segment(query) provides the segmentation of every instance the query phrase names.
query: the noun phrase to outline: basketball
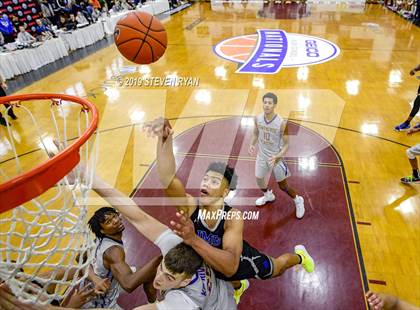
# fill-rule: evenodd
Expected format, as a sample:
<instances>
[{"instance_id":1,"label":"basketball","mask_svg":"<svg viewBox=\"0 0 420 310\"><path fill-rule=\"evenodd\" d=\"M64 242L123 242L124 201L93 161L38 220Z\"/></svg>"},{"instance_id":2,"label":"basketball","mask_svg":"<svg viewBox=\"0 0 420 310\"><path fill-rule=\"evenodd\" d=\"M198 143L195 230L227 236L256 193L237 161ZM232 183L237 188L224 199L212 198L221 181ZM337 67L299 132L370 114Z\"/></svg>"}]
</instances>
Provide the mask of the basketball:
<instances>
[{"instance_id":1,"label":"basketball","mask_svg":"<svg viewBox=\"0 0 420 310\"><path fill-rule=\"evenodd\" d=\"M167 44L167 34L161 22L153 16L144 12L133 12L128 14L120 20L118 22L115 28L114 35L115 43L120 53L127 59L138 64L149 64L157 61L165 52Z\"/></svg>"}]
</instances>

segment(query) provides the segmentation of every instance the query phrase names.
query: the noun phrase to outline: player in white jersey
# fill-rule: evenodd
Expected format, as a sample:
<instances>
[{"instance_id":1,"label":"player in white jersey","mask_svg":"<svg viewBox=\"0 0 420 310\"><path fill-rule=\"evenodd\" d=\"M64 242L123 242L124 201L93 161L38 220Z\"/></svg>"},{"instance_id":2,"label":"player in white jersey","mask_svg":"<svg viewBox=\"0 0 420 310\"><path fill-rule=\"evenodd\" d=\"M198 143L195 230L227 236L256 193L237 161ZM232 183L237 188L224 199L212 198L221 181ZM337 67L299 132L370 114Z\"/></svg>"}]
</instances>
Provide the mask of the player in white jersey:
<instances>
[{"instance_id":1,"label":"player in white jersey","mask_svg":"<svg viewBox=\"0 0 420 310\"><path fill-rule=\"evenodd\" d=\"M83 306L83 308L100 308L121 309L117 303L118 297L122 291L131 292L135 290L139 285L144 284L145 291L149 300L154 299L149 287L152 283L155 271L161 259L155 259L142 268L137 270L126 263L125 258L125 252L122 238L122 234L125 227L118 213L115 209L108 207L104 207L97 210L88 222L90 228L96 237L96 248L94 253L93 268L94 274L100 278L109 280L110 286L106 293L99 295Z\"/></svg>"},{"instance_id":2,"label":"player in white jersey","mask_svg":"<svg viewBox=\"0 0 420 310\"><path fill-rule=\"evenodd\" d=\"M253 133L253 137L249 148L249 152L252 156L255 152L258 141L258 151L256 160L255 173L257 184L264 193L264 195L256 200L256 205L261 206L271 201L276 200L272 190L268 189L266 177L273 172L276 180L281 190L287 193L294 201L296 209L296 218L303 218L305 211L303 197L299 196L293 188L288 185L287 179L291 174L283 158L288 148L288 134L287 121L275 114L275 110L277 103L277 96L272 93L266 93L263 97L263 106L264 112L254 118L255 124Z\"/></svg>"},{"instance_id":3,"label":"player in white jersey","mask_svg":"<svg viewBox=\"0 0 420 310\"><path fill-rule=\"evenodd\" d=\"M104 198L123 215L140 233L159 247L164 257L159 265L152 285L161 292L161 297L158 302L137 307L136 310L200 310L226 310L237 309L233 296L233 288L230 283L216 278L213 270L203 263L203 259L189 246L185 244L181 238L176 235L164 225L140 209L135 202L99 178L95 176L92 187L98 194Z\"/></svg>"}]
</instances>

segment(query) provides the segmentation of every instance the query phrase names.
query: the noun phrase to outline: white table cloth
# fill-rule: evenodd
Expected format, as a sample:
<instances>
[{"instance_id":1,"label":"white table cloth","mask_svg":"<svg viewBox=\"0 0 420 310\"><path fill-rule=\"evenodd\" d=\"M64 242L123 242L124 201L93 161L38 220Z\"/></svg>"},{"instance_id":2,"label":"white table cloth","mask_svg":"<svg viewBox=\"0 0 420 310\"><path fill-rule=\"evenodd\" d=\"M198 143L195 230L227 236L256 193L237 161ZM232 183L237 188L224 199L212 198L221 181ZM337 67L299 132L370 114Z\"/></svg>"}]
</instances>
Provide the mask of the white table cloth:
<instances>
[{"instance_id":1,"label":"white table cloth","mask_svg":"<svg viewBox=\"0 0 420 310\"><path fill-rule=\"evenodd\" d=\"M0 53L0 75L5 79L9 79L21 74L34 70L63 57L68 55L68 51L71 51L88 46L104 38L105 34L112 35L116 24L122 17L132 11L125 11L108 17L101 21L83 28L68 32L58 32L58 38L48 40L41 45L35 48L29 48L10 52ZM170 9L168 0L147 1L142 7L135 9L138 11L143 11L153 15L157 15Z\"/></svg>"},{"instance_id":2,"label":"white table cloth","mask_svg":"<svg viewBox=\"0 0 420 310\"><path fill-rule=\"evenodd\" d=\"M153 4L150 2L148 2L144 4L139 8L137 8L137 11L143 11L148 13L152 15L154 15L154 13Z\"/></svg>"},{"instance_id":3,"label":"white table cloth","mask_svg":"<svg viewBox=\"0 0 420 310\"><path fill-rule=\"evenodd\" d=\"M69 32L58 32L59 37L63 39L67 46L70 51L74 50L88 46L100 40L105 37L104 29L101 23L95 23L87 27L79 29Z\"/></svg>"},{"instance_id":4,"label":"white table cloth","mask_svg":"<svg viewBox=\"0 0 420 310\"><path fill-rule=\"evenodd\" d=\"M43 44L35 48L28 48L4 53L0 53L0 74L6 79L10 79L17 75L23 74L41 67L56 60L68 55L68 52L62 39L56 38L43 42Z\"/></svg>"},{"instance_id":5,"label":"white table cloth","mask_svg":"<svg viewBox=\"0 0 420 310\"><path fill-rule=\"evenodd\" d=\"M157 15L167 11L169 11L170 8L168 0L157 0L152 3L153 7L154 16L155 15Z\"/></svg>"}]
</instances>

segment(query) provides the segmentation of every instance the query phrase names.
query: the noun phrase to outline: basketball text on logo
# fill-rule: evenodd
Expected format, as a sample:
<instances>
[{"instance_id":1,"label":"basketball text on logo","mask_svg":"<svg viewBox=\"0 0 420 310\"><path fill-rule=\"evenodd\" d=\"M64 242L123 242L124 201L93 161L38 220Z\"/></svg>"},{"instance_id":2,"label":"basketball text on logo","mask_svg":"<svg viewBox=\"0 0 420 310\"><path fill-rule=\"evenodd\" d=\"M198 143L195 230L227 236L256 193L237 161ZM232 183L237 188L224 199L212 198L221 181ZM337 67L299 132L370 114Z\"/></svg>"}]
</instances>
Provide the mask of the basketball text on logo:
<instances>
[{"instance_id":1,"label":"basketball text on logo","mask_svg":"<svg viewBox=\"0 0 420 310\"><path fill-rule=\"evenodd\" d=\"M278 29L258 29L257 34L245 35L226 39L214 46L214 51L218 56L230 61L238 63L239 67L235 73L268 74L274 74L279 72L282 67L297 67L322 63L333 59L339 55L340 49L332 42L316 37L305 35L289 33Z\"/></svg>"}]
</instances>

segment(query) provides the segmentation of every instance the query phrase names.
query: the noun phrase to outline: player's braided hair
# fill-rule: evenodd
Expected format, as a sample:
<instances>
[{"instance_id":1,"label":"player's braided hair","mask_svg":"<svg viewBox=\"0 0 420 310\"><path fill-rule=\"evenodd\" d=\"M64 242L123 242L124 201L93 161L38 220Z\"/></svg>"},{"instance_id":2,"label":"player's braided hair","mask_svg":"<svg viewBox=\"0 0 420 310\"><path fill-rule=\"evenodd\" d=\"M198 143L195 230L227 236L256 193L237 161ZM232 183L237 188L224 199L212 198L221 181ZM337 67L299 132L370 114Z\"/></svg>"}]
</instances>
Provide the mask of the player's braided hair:
<instances>
[{"instance_id":1,"label":"player's braided hair","mask_svg":"<svg viewBox=\"0 0 420 310\"><path fill-rule=\"evenodd\" d=\"M114 209L110 207L103 207L99 209L98 209L89 220L88 223L90 230L95 234L98 239L103 239L105 235L101 232L102 227L101 226L101 222L102 224L105 220L106 215L111 214L118 214L118 212Z\"/></svg>"}]
</instances>

